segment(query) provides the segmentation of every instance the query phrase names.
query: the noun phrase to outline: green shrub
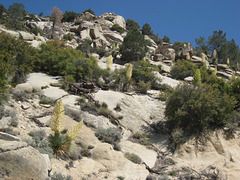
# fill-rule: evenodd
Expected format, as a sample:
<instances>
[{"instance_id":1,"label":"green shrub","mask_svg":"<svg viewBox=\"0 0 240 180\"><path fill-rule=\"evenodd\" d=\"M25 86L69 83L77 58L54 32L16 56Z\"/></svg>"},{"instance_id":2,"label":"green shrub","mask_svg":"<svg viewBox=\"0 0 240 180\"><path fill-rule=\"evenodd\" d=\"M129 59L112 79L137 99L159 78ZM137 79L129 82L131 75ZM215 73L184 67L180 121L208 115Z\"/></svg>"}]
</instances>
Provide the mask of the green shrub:
<instances>
[{"instance_id":1,"label":"green shrub","mask_svg":"<svg viewBox=\"0 0 240 180\"><path fill-rule=\"evenodd\" d=\"M74 34L68 33L69 34L65 34L63 37L64 41L65 40L71 41L74 37Z\"/></svg>"},{"instance_id":2,"label":"green shrub","mask_svg":"<svg viewBox=\"0 0 240 180\"><path fill-rule=\"evenodd\" d=\"M1 53L0 62L0 91L5 89L2 89L6 86L5 85L8 79L10 83L19 83L24 81L26 77L27 74L33 70L33 65L37 58L37 50L29 45L30 44L21 39L16 39L16 38L9 35L8 34L0 33L0 55Z\"/></svg>"},{"instance_id":3,"label":"green shrub","mask_svg":"<svg viewBox=\"0 0 240 180\"><path fill-rule=\"evenodd\" d=\"M235 98L225 93L220 93L220 91L213 88L209 86L193 87L187 85L183 85L177 87L167 100L166 104L165 115L168 121L168 127L173 134L179 139L185 136L193 134L199 134L204 132L210 129L223 128L229 121L229 117L236 113L235 112L236 101ZM177 129L182 129L182 132L173 132Z\"/></svg>"},{"instance_id":4,"label":"green shrub","mask_svg":"<svg viewBox=\"0 0 240 180\"><path fill-rule=\"evenodd\" d=\"M139 24L133 20L131 19L127 19L126 22L126 29L128 30L135 29L139 30L140 28Z\"/></svg>"},{"instance_id":5,"label":"green shrub","mask_svg":"<svg viewBox=\"0 0 240 180\"><path fill-rule=\"evenodd\" d=\"M21 132L15 131L11 128L7 128L3 131L6 133L16 136L20 134L20 133Z\"/></svg>"},{"instance_id":6,"label":"green shrub","mask_svg":"<svg viewBox=\"0 0 240 180\"><path fill-rule=\"evenodd\" d=\"M67 176L63 175L60 173L58 173L54 172L52 176L51 174L51 180L72 180L73 179L72 176L68 175Z\"/></svg>"},{"instance_id":7,"label":"green shrub","mask_svg":"<svg viewBox=\"0 0 240 180\"><path fill-rule=\"evenodd\" d=\"M72 11L65 11L63 15L62 23L63 22L74 22L74 20L79 14Z\"/></svg>"},{"instance_id":8,"label":"green shrub","mask_svg":"<svg viewBox=\"0 0 240 180\"><path fill-rule=\"evenodd\" d=\"M122 34L125 30L123 29L125 28L123 28L117 24L114 24L110 29L110 30L115 31L116 31Z\"/></svg>"},{"instance_id":9,"label":"green shrub","mask_svg":"<svg viewBox=\"0 0 240 180\"><path fill-rule=\"evenodd\" d=\"M118 180L124 180L126 178L122 176L118 176L118 178L117 176Z\"/></svg>"},{"instance_id":10,"label":"green shrub","mask_svg":"<svg viewBox=\"0 0 240 180\"><path fill-rule=\"evenodd\" d=\"M50 145L47 140L46 132L43 130L35 130L37 131L33 131L29 132L29 136L33 137L31 138L33 139L25 139L26 142L31 146L37 149L40 153L47 154L51 157L53 156L53 151L51 147L50 146Z\"/></svg>"},{"instance_id":11,"label":"green shrub","mask_svg":"<svg viewBox=\"0 0 240 180\"><path fill-rule=\"evenodd\" d=\"M88 12L94 15L95 15L95 12L90 8L82 12L83 13Z\"/></svg>"},{"instance_id":12,"label":"green shrub","mask_svg":"<svg viewBox=\"0 0 240 180\"><path fill-rule=\"evenodd\" d=\"M146 146L151 144L151 141L149 139L149 135L145 133L140 133L138 132L132 135L134 136L131 136L139 142L137 143L139 143Z\"/></svg>"},{"instance_id":13,"label":"green shrub","mask_svg":"<svg viewBox=\"0 0 240 180\"><path fill-rule=\"evenodd\" d=\"M193 84L196 86L200 86L201 84L201 74L200 69L197 69L195 72L195 73L193 77Z\"/></svg>"},{"instance_id":14,"label":"green shrub","mask_svg":"<svg viewBox=\"0 0 240 180\"><path fill-rule=\"evenodd\" d=\"M137 89L140 93L145 94L147 93L147 89L148 91L151 87L151 82L144 83L144 81L139 81L137 85Z\"/></svg>"},{"instance_id":15,"label":"green shrub","mask_svg":"<svg viewBox=\"0 0 240 180\"><path fill-rule=\"evenodd\" d=\"M198 67L191 62L186 60L177 60L177 61L172 68L170 72L172 78L176 79L185 80L183 79L189 76L193 76L197 68Z\"/></svg>"},{"instance_id":16,"label":"green shrub","mask_svg":"<svg viewBox=\"0 0 240 180\"><path fill-rule=\"evenodd\" d=\"M138 155L132 153L132 154L127 153L126 155L125 153L125 158L126 158L136 164L141 164L142 160L141 159Z\"/></svg>"},{"instance_id":17,"label":"green shrub","mask_svg":"<svg viewBox=\"0 0 240 180\"><path fill-rule=\"evenodd\" d=\"M115 128L110 128L106 129L97 129L96 133L95 134L96 136L99 140L113 145L116 150L116 148L118 149L117 143L119 143L122 137L122 136L119 130Z\"/></svg>"},{"instance_id":18,"label":"green shrub","mask_svg":"<svg viewBox=\"0 0 240 180\"><path fill-rule=\"evenodd\" d=\"M22 101L22 102L27 100L28 99L32 99L32 95L23 91L16 91L14 92L13 93L13 98L17 101Z\"/></svg>"},{"instance_id":19,"label":"green shrub","mask_svg":"<svg viewBox=\"0 0 240 180\"><path fill-rule=\"evenodd\" d=\"M137 83L140 83L138 82L143 81L145 83L151 82L150 86L154 89L159 89L160 85L159 86L160 79L156 77L153 73L153 71L159 71L159 67L157 66L151 65L150 62L142 60L141 61L133 63L132 79Z\"/></svg>"},{"instance_id":20,"label":"green shrub","mask_svg":"<svg viewBox=\"0 0 240 180\"><path fill-rule=\"evenodd\" d=\"M41 96L40 99L39 104L46 104L53 105L54 102L55 101L50 98L45 96Z\"/></svg>"}]
</instances>

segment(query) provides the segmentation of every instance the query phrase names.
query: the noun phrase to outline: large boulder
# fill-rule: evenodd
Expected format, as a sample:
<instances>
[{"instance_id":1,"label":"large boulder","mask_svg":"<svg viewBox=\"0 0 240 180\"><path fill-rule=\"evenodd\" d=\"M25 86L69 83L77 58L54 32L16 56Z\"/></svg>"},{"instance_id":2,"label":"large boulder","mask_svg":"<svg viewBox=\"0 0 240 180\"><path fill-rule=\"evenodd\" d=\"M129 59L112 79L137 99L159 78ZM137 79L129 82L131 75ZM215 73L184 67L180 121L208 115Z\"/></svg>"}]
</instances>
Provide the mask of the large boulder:
<instances>
[{"instance_id":1,"label":"large boulder","mask_svg":"<svg viewBox=\"0 0 240 180\"><path fill-rule=\"evenodd\" d=\"M152 47L157 48L157 44L147 35L144 36L145 40L151 41L150 42Z\"/></svg>"},{"instance_id":2,"label":"large boulder","mask_svg":"<svg viewBox=\"0 0 240 180\"><path fill-rule=\"evenodd\" d=\"M123 28L126 29L126 24L125 20L122 16L116 15L113 21L111 21L115 24L117 24Z\"/></svg>"},{"instance_id":3,"label":"large boulder","mask_svg":"<svg viewBox=\"0 0 240 180\"><path fill-rule=\"evenodd\" d=\"M23 84L18 84L14 89L15 93L17 90L18 92L21 91L28 93L31 93L33 90L33 88L31 84L29 83L21 83Z\"/></svg>"},{"instance_id":4,"label":"large boulder","mask_svg":"<svg viewBox=\"0 0 240 180\"><path fill-rule=\"evenodd\" d=\"M74 21L76 25L77 24L78 24L82 22L83 21L91 21L96 19L96 16L88 12L84 12L86 13L83 13L76 17Z\"/></svg>"},{"instance_id":5,"label":"large boulder","mask_svg":"<svg viewBox=\"0 0 240 180\"><path fill-rule=\"evenodd\" d=\"M103 18L99 18L101 19L97 19L96 22L97 23L101 26L103 30L109 30L114 24L110 21Z\"/></svg>"},{"instance_id":6,"label":"large boulder","mask_svg":"<svg viewBox=\"0 0 240 180\"><path fill-rule=\"evenodd\" d=\"M101 15L100 18L102 18L102 17L107 20L112 22L113 24L117 24L123 28L126 29L126 24L125 20L122 16L116 15L113 13L105 13Z\"/></svg>"},{"instance_id":7,"label":"large boulder","mask_svg":"<svg viewBox=\"0 0 240 180\"><path fill-rule=\"evenodd\" d=\"M110 39L110 40L122 43L123 42L123 38L120 34L113 32L104 32L104 34L103 34L105 38Z\"/></svg>"},{"instance_id":8,"label":"large boulder","mask_svg":"<svg viewBox=\"0 0 240 180\"><path fill-rule=\"evenodd\" d=\"M138 155L142 160L144 162L151 168L154 167L155 163L157 159L157 153L155 151L148 149L144 146L139 144L128 141L124 141L120 143L121 151L125 153L125 154L128 153L133 154L131 153Z\"/></svg>"},{"instance_id":9,"label":"large boulder","mask_svg":"<svg viewBox=\"0 0 240 180\"><path fill-rule=\"evenodd\" d=\"M2 117L0 120L0 130L4 130L8 128L11 124L12 122L12 118L10 117Z\"/></svg>"},{"instance_id":10,"label":"large boulder","mask_svg":"<svg viewBox=\"0 0 240 180\"><path fill-rule=\"evenodd\" d=\"M81 30L94 28L94 26L95 26L93 22L85 21L84 21L79 25L79 29L81 32Z\"/></svg>"},{"instance_id":11,"label":"large boulder","mask_svg":"<svg viewBox=\"0 0 240 180\"><path fill-rule=\"evenodd\" d=\"M10 30L7 30L3 28L0 28L0 32L3 32L10 35L11 36L17 38L21 37L20 36L19 32L14 31Z\"/></svg>"},{"instance_id":12,"label":"large boulder","mask_svg":"<svg viewBox=\"0 0 240 180\"><path fill-rule=\"evenodd\" d=\"M30 41L34 40L34 35L31 34L23 31L19 31L20 36L23 40Z\"/></svg>"},{"instance_id":13,"label":"large boulder","mask_svg":"<svg viewBox=\"0 0 240 180\"><path fill-rule=\"evenodd\" d=\"M163 61L164 57L162 54L155 54L154 57L154 61Z\"/></svg>"},{"instance_id":14,"label":"large boulder","mask_svg":"<svg viewBox=\"0 0 240 180\"><path fill-rule=\"evenodd\" d=\"M27 143L19 141L8 141L0 140L0 179L22 179L31 180L29 179L45 180L48 178L48 174L50 170L49 167L45 159L39 152L39 151L30 146L27 145Z\"/></svg>"},{"instance_id":15,"label":"large boulder","mask_svg":"<svg viewBox=\"0 0 240 180\"><path fill-rule=\"evenodd\" d=\"M123 154L120 152L113 150L113 149L112 145L105 143L101 143L96 146L92 151L92 159L102 164L106 168L109 173L111 178L116 180L118 176L122 176L126 179L132 179L145 180L149 173L145 168L144 166L136 164L125 158Z\"/></svg>"},{"instance_id":16,"label":"large boulder","mask_svg":"<svg viewBox=\"0 0 240 180\"><path fill-rule=\"evenodd\" d=\"M90 29L90 34L92 38L92 39L96 39L101 37L103 35L99 32L102 30L98 27L94 27Z\"/></svg>"},{"instance_id":17,"label":"large boulder","mask_svg":"<svg viewBox=\"0 0 240 180\"><path fill-rule=\"evenodd\" d=\"M80 31L80 36L82 40L85 39L91 39L90 34L90 29L87 29Z\"/></svg>"}]
</instances>

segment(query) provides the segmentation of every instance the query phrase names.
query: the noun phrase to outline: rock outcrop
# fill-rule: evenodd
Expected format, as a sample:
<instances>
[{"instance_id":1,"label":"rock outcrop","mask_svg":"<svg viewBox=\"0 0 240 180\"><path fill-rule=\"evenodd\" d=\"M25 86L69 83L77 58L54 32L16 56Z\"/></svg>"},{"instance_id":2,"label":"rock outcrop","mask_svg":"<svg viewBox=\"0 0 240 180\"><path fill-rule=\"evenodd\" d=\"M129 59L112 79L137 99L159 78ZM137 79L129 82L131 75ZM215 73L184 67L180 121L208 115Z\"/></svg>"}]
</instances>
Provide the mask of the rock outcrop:
<instances>
[{"instance_id":1,"label":"rock outcrop","mask_svg":"<svg viewBox=\"0 0 240 180\"><path fill-rule=\"evenodd\" d=\"M24 179L28 180L33 179L45 180L48 178L48 174L51 169L49 169L49 166L45 159L39 152L39 151L29 146L24 142L18 141L8 141L0 140L0 178L7 179Z\"/></svg>"}]
</instances>

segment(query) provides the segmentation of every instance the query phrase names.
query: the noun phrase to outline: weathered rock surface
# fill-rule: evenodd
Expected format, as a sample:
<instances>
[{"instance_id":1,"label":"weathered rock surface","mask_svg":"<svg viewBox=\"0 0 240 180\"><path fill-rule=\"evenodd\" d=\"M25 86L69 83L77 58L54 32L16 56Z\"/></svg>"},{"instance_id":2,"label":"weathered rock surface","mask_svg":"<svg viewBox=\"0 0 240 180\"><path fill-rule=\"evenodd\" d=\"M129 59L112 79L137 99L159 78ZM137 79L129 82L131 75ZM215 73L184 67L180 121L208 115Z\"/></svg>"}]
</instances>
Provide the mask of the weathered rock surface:
<instances>
[{"instance_id":1,"label":"weathered rock surface","mask_svg":"<svg viewBox=\"0 0 240 180\"><path fill-rule=\"evenodd\" d=\"M191 76L184 78L184 81L191 82L193 81L193 77Z\"/></svg>"},{"instance_id":2,"label":"weathered rock surface","mask_svg":"<svg viewBox=\"0 0 240 180\"><path fill-rule=\"evenodd\" d=\"M39 151L29 146L24 142L16 141L8 141L0 140L0 178L7 179L24 179L28 180L33 179L46 180L48 177L48 172L49 168L45 160L41 154L40 155Z\"/></svg>"},{"instance_id":3,"label":"weathered rock surface","mask_svg":"<svg viewBox=\"0 0 240 180\"><path fill-rule=\"evenodd\" d=\"M199 142L196 147L196 140L192 139L183 145L180 146L174 155L174 161L176 161L176 165L172 168L179 169L185 167L189 167L200 172L207 169L210 167L217 171L218 170L220 171L219 176L220 179L239 179L240 163L240 155L239 153L240 149L239 142L239 138L237 137L234 139L226 140L224 133L225 132L219 131L211 134L203 140Z\"/></svg>"},{"instance_id":4,"label":"weathered rock surface","mask_svg":"<svg viewBox=\"0 0 240 180\"><path fill-rule=\"evenodd\" d=\"M0 132L0 138L1 140L10 141L19 141L19 138L10 134L2 132Z\"/></svg>"},{"instance_id":5,"label":"weathered rock surface","mask_svg":"<svg viewBox=\"0 0 240 180\"><path fill-rule=\"evenodd\" d=\"M29 41L34 40L34 35L31 34L23 31L19 31L20 37L24 40Z\"/></svg>"},{"instance_id":6,"label":"weathered rock surface","mask_svg":"<svg viewBox=\"0 0 240 180\"><path fill-rule=\"evenodd\" d=\"M12 118L10 117L2 117L0 120L0 130L4 130L8 128L10 125L12 121Z\"/></svg>"},{"instance_id":7,"label":"weathered rock surface","mask_svg":"<svg viewBox=\"0 0 240 180\"><path fill-rule=\"evenodd\" d=\"M148 149L144 146L139 144L128 141L124 141L120 143L122 153L132 153L138 155L142 160L144 162L151 168L154 167L155 163L157 159L157 153L155 151Z\"/></svg>"},{"instance_id":8,"label":"weathered rock surface","mask_svg":"<svg viewBox=\"0 0 240 180\"><path fill-rule=\"evenodd\" d=\"M104 34L103 34L105 38L110 39L113 41L122 42L123 42L123 37L117 33L113 32L104 32Z\"/></svg>"},{"instance_id":9,"label":"weathered rock surface","mask_svg":"<svg viewBox=\"0 0 240 180\"><path fill-rule=\"evenodd\" d=\"M20 36L19 32L14 31L5 29L4 28L0 28L0 32L3 32L10 35L11 36L17 38L21 37Z\"/></svg>"},{"instance_id":10,"label":"weathered rock surface","mask_svg":"<svg viewBox=\"0 0 240 180\"><path fill-rule=\"evenodd\" d=\"M144 168L146 167L136 164L132 163L131 161L125 158L121 152L115 151L111 145L104 143L97 145L92 151L92 158L96 161L102 164L107 170L110 174L110 176L117 178L118 176L122 176L126 178L127 179L134 179L145 180L147 176L150 173Z\"/></svg>"},{"instance_id":11,"label":"weathered rock surface","mask_svg":"<svg viewBox=\"0 0 240 180\"><path fill-rule=\"evenodd\" d=\"M15 92L19 91L28 92L26 93L31 93L33 90L33 88L31 84L27 83L21 83L23 84L18 84L14 89Z\"/></svg>"}]
</instances>

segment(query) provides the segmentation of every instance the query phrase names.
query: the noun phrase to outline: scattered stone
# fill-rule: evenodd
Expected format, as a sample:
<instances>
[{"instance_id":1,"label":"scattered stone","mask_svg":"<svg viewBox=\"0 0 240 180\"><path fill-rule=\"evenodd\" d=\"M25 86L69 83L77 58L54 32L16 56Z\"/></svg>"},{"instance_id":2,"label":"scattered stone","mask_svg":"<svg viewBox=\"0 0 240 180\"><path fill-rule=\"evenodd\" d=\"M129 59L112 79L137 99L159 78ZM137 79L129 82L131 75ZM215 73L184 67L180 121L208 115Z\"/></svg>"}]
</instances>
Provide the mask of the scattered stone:
<instances>
[{"instance_id":1,"label":"scattered stone","mask_svg":"<svg viewBox=\"0 0 240 180\"><path fill-rule=\"evenodd\" d=\"M2 119L0 119L0 130L4 130L8 128L11 124L12 122L12 118L10 117L2 117Z\"/></svg>"},{"instance_id":2,"label":"scattered stone","mask_svg":"<svg viewBox=\"0 0 240 180\"><path fill-rule=\"evenodd\" d=\"M164 57L162 54L155 54L154 57L154 61L163 61Z\"/></svg>"},{"instance_id":3,"label":"scattered stone","mask_svg":"<svg viewBox=\"0 0 240 180\"><path fill-rule=\"evenodd\" d=\"M10 134L2 132L0 132L0 138L1 140L10 141L19 141L19 138Z\"/></svg>"},{"instance_id":4,"label":"scattered stone","mask_svg":"<svg viewBox=\"0 0 240 180\"><path fill-rule=\"evenodd\" d=\"M191 82L193 81L193 77L191 76L184 78L184 81Z\"/></svg>"},{"instance_id":5,"label":"scattered stone","mask_svg":"<svg viewBox=\"0 0 240 180\"><path fill-rule=\"evenodd\" d=\"M22 91L27 93L31 93L33 90L33 88L31 84L27 83L21 83L23 84L18 84L14 89L15 93L17 91Z\"/></svg>"},{"instance_id":6,"label":"scattered stone","mask_svg":"<svg viewBox=\"0 0 240 180\"><path fill-rule=\"evenodd\" d=\"M30 106L26 104L21 104L21 108L24 110L26 110L30 108Z\"/></svg>"},{"instance_id":7,"label":"scattered stone","mask_svg":"<svg viewBox=\"0 0 240 180\"><path fill-rule=\"evenodd\" d=\"M117 42L121 42L119 43L123 42L123 37L117 33L110 31L112 32L104 32L104 34L102 34L106 37L104 38L109 38L109 39Z\"/></svg>"},{"instance_id":8,"label":"scattered stone","mask_svg":"<svg viewBox=\"0 0 240 180\"><path fill-rule=\"evenodd\" d=\"M0 160L1 158L0 165L0 178L7 179L31 179L46 180L48 177L48 165L43 157L39 152L39 151L30 146L27 145L27 143L19 141L8 141L0 140Z\"/></svg>"},{"instance_id":9,"label":"scattered stone","mask_svg":"<svg viewBox=\"0 0 240 180\"><path fill-rule=\"evenodd\" d=\"M30 41L34 40L34 35L31 34L23 31L19 31L20 36L23 40Z\"/></svg>"}]
</instances>

